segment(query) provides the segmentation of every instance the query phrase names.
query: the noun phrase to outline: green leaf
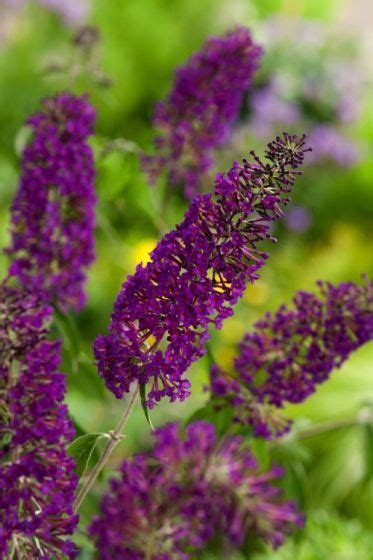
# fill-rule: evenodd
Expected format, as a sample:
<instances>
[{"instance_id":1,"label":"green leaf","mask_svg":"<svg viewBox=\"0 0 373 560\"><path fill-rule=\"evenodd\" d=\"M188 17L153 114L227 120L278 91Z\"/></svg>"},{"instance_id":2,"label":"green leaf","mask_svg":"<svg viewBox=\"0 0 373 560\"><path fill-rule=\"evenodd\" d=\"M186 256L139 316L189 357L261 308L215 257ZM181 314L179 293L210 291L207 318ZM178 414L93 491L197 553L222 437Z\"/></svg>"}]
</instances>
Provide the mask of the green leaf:
<instances>
[{"instance_id":1,"label":"green leaf","mask_svg":"<svg viewBox=\"0 0 373 560\"><path fill-rule=\"evenodd\" d=\"M266 440L262 438L251 438L251 445L254 453L258 461L260 466L263 471L268 470L270 466L270 459L268 451L268 444Z\"/></svg>"},{"instance_id":2,"label":"green leaf","mask_svg":"<svg viewBox=\"0 0 373 560\"><path fill-rule=\"evenodd\" d=\"M219 403L211 398L205 406L193 413L193 415L187 420L186 424L189 424L195 421L204 420L211 422L215 427L217 433L220 437L232 430L233 424L234 410L233 406L229 406L225 403Z\"/></svg>"},{"instance_id":3,"label":"green leaf","mask_svg":"<svg viewBox=\"0 0 373 560\"><path fill-rule=\"evenodd\" d=\"M373 407L372 403L366 403L366 405L363 409L360 414L360 421L362 430L363 442L364 456L365 462L364 466L365 474L365 478L367 481L372 480L373 474Z\"/></svg>"},{"instance_id":4,"label":"green leaf","mask_svg":"<svg viewBox=\"0 0 373 560\"><path fill-rule=\"evenodd\" d=\"M75 432L75 437L73 441L70 445L79 438L87 434L87 432L80 423L80 422L77 421L76 418L71 415L71 411L69 409L69 418L73 423L74 428Z\"/></svg>"},{"instance_id":5,"label":"green leaf","mask_svg":"<svg viewBox=\"0 0 373 560\"><path fill-rule=\"evenodd\" d=\"M0 438L0 449L4 448L5 447L11 442L12 436L11 432L5 431L5 432Z\"/></svg>"},{"instance_id":6,"label":"green leaf","mask_svg":"<svg viewBox=\"0 0 373 560\"><path fill-rule=\"evenodd\" d=\"M206 354L205 355L207 359L208 366L209 372L211 368L216 362L216 360L215 360L209 343L205 343Z\"/></svg>"},{"instance_id":7,"label":"green leaf","mask_svg":"<svg viewBox=\"0 0 373 560\"><path fill-rule=\"evenodd\" d=\"M75 469L79 476L79 478L83 476L86 469L94 451L97 443L100 438L107 437L107 435L102 433L93 433L89 434L83 435L74 440L68 447L68 452L74 459L76 467Z\"/></svg>"},{"instance_id":8,"label":"green leaf","mask_svg":"<svg viewBox=\"0 0 373 560\"><path fill-rule=\"evenodd\" d=\"M203 420L209 421L210 420L215 416L216 412L215 407L211 399L201 408L196 410L186 421L187 425L192 423L196 421Z\"/></svg>"},{"instance_id":9,"label":"green leaf","mask_svg":"<svg viewBox=\"0 0 373 560\"><path fill-rule=\"evenodd\" d=\"M26 125L19 129L15 137L14 146L15 151L19 158L22 154L25 147L31 139L33 133L33 129L30 126Z\"/></svg>"},{"instance_id":10,"label":"green leaf","mask_svg":"<svg viewBox=\"0 0 373 560\"><path fill-rule=\"evenodd\" d=\"M151 420L148 407L146 405L146 384L140 384L140 395L142 408L144 412L145 417L152 430L154 431L154 427Z\"/></svg>"}]
</instances>

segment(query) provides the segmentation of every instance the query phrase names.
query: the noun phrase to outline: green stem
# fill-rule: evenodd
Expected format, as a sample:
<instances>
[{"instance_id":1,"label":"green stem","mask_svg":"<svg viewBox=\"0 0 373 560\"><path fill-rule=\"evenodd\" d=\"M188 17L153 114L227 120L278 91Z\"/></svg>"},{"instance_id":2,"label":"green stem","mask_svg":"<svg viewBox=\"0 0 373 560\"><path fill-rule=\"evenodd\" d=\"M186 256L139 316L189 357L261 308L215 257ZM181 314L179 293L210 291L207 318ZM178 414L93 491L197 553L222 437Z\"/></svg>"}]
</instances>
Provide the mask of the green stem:
<instances>
[{"instance_id":1,"label":"green stem","mask_svg":"<svg viewBox=\"0 0 373 560\"><path fill-rule=\"evenodd\" d=\"M153 552L153 547L155 539L155 532L154 532L150 535L147 547L145 553L145 559L143 560L152 560Z\"/></svg>"},{"instance_id":2,"label":"green stem","mask_svg":"<svg viewBox=\"0 0 373 560\"><path fill-rule=\"evenodd\" d=\"M304 439L315 436L332 431L355 426L358 422L357 417L330 421L324 423L318 424L312 427L301 430L295 434L297 439Z\"/></svg>"},{"instance_id":3,"label":"green stem","mask_svg":"<svg viewBox=\"0 0 373 560\"><path fill-rule=\"evenodd\" d=\"M150 194L155 212L153 216L153 221L156 228L157 228L159 237L161 238L167 233L169 229L164 218L166 214L166 200L159 201L158 194L154 192L154 188L151 188L151 192Z\"/></svg>"},{"instance_id":4,"label":"green stem","mask_svg":"<svg viewBox=\"0 0 373 560\"><path fill-rule=\"evenodd\" d=\"M74 510L77 511L82 503L95 482L99 474L105 465L114 449L122 438L122 432L125 426L136 403L139 392L139 385L137 385L126 408L115 429L109 433L109 439L99 460L94 467L79 491L74 502Z\"/></svg>"}]
</instances>

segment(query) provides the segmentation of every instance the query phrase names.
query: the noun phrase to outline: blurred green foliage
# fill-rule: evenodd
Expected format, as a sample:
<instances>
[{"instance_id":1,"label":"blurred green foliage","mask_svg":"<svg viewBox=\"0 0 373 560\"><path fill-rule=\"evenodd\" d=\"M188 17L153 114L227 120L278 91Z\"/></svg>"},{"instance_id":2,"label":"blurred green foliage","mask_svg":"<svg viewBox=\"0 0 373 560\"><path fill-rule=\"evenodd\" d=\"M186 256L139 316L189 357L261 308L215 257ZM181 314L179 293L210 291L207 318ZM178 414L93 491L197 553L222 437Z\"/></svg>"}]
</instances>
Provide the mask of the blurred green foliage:
<instances>
[{"instance_id":1,"label":"blurred green foliage","mask_svg":"<svg viewBox=\"0 0 373 560\"><path fill-rule=\"evenodd\" d=\"M239 22L260 29L261 20L279 11L332 21L340 2L320 0L284 1L198 0L95 0L89 24L98 26L102 38L96 55L103 72L112 82L111 86L99 85L85 67L84 61L73 81L69 72L77 55L71 43L73 31L65 27L59 17L32 5L16 17L1 48L0 65L0 244L6 246L9 207L17 187L20 149L26 138L23 127L26 117L38 108L40 98L59 89L73 88L77 92L87 91L98 112L97 135L93 141L98 171L96 187L98 195L97 260L89 274L88 305L80 316L60 317L55 321L55 332L64 336L63 370L68 373L68 403L80 435L106 432L115 425L123 405L105 390L93 363L91 344L97 334L106 330L114 298L126 275L133 272L137 263L145 260L159 237L160 219L170 228L180 218L187 205L177 193L165 216L159 214L161 191L149 188L139 169L136 146L149 147L153 134L150 122L153 104L169 90L175 66L181 63L212 33L221 32ZM370 363L373 357L372 346L362 349L311 398L302 405L289 407L289 413L297 420L294 435L261 452L285 466L284 488L287 496L295 498L310 515L306 530L293 538L278 552L263 551L255 560L369 560L373 543L367 532L372 527L371 508L373 501L371 424L360 420L369 400L373 401ZM307 170L297 187L294 200L312 210L313 224L308 232L297 235L282 228L278 229L279 244L270 248L271 257L259 282L248 289L233 318L227 320L222 331L213 333L211 354L222 366L229 367L241 336L264 311L273 310L283 302L289 303L296 289L313 289L318 278L331 281L358 280L362 272L372 272L369 223L369 212L372 205L373 162L370 156L373 136L373 112L365 92L361 118L353 134L367 146L359 163L348 171L329 166ZM95 512L106 480L123 458L150 445L151 433L139 405L128 424L127 437L117 448L106 471L82 509L82 528ZM209 396L202 390L208 378L209 357L204 358L190 369L194 396L180 405L161 403L151 414L155 427L171 419L185 419L203 406ZM357 425L333 430L303 439L296 434L322 422L339 422L354 417ZM80 533L76 539L82 547L81 559L92 558L91 545ZM246 153L231 153L230 160L244 156L255 145L245 147ZM0 273L5 276L7 261L1 256ZM99 439L95 453L103 445Z\"/></svg>"},{"instance_id":2,"label":"blurred green foliage","mask_svg":"<svg viewBox=\"0 0 373 560\"><path fill-rule=\"evenodd\" d=\"M303 534L297 539L290 540L277 552L269 552L262 554L254 555L253 560L295 560L370 560L373 547L373 538L363 530L360 524L356 521L346 521L322 510L316 511L309 516L306 528Z\"/></svg>"}]
</instances>

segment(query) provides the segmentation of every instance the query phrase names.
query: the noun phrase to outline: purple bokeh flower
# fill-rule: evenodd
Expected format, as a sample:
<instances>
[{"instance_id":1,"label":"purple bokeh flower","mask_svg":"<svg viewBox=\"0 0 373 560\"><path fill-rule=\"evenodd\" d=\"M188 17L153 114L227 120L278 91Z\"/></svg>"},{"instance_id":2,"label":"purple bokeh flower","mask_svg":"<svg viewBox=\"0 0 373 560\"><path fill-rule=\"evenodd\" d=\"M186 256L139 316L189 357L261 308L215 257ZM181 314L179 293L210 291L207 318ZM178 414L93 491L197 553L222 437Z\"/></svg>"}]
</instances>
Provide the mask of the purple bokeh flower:
<instances>
[{"instance_id":1,"label":"purple bokeh flower","mask_svg":"<svg viewBox=\"0 0 373 560\"><path fill-rule=\"evenodd\" d=\"M76 529L78 519L72 510L73 498L77 483L73 460L67 455L66 446L72 439L74 432L72 424L68 419L66 406L62 404L65 393L65 375L56 371L60 360L60 345L58 341L52 342L47 340L48 328L52 310L36 292L32 293L23 289L2 285L0 289L0 498L0 556L6 559L12 550L11 557L29 559L76 558L76 546L65 538Z\"/></svg>"},{"instance_id":2,"label":"purple bokeh flower","mask_svg":"<svg viewBox=\"0 0 373 560\"><path fill-rule=\"evenodd\" d=\"M279 126L284 126L284 123L288 127L299 121L301 117L300 110L297 104L281 97L278 91L278 87L275 80L270 83L270 84L254 91L250 101L250 109L252 112L252 116L250 120L250 126L256 136L263 138L269 138Z\"/></svg>"},{"instance_id":3,"label":"purple bokeh flower","mask_svg":"<svg viewBox=\"0 0 373 560\"><path fill-rule=\"evenodd\" d=\"M62 310L81 309L85 301L84 287L87 269L94 259L94 246L95 206L94 179L95 175L92 151L86 140L93 132L95 113L85 98L68 93L61 93L43 101L44 110L31 116L27 121L33 132L33 139L24 149L22 161L22 174L18 191L11 209L11 246L4 251L13 258L9 273L16 276L21 284L29 288L43 289L48 299L53 299Z\"/></svg>"},{"instance_id":4,"label":"purple bokeh flower","mask_svg":"<svg viewBox=\"0 0 373 560\"><path fill-rule=\"evenodd\" d=\"M352 37L340 30L330 32L326 26L319 22L280 15L263 22L262 31L262 38L266 54L266 68L258 86L254 86L250 99L250 115L246 126L242 126L235 140L238 144L240 137L245 138L245 132L255 137L265 138L272 135L280 128L288 130L304 130L309 138L310 145L314 147L312 158L308 159L308 164L320 164L331 163L337 166L346 167L354 165L359 157L359 145L353 140L349 139L346 125L356 123L361 109L362 74L359 68L356 49L352 49ZM299 49L299 36L308 48Z\"/></svg>"},{"instance_id":5,"label":"purple bokeh flower","mask_svg":"<svg viewBox=\"0 0 373 560\"><path fill-rule=\"evenodd\" d=\"M155 111L153 122L159 133L155 143L157 151L156 155L146 155L143 159L143 166L153 183L162 171L166 170L170 184L183 186L186 197L191 198L199 189L200 178L212 165L212 150L228 137L233 122L237 119L244 95L248 91L262 51L260 47L253 42L249 29L240 26L222 37L210 37L199 51L190 58L186 65L177 70L173 89L165 101L157 104Z\"/></svg>"},{"instance_id":6,"label":"purple bokeh flower","mask_svg":"<svg viewBox=\"0 0 373 560\"><path fill-rule=\"evenodd\" d=\"M313 149L312 155L308 160L308 164L322 163L326 161L332 162L342 167L350 167L357 162L359 155L357 146L340 132L336 124L319 122L307 123L306 115L302 115L300 107L295 103L284 98L274 80L270 85L255 91L250 102L251 115L249 122L249 128L253 135L262 138L267 137L280 127L302 126L308 130L308 140ZM349 110L346 105L345 112Z\"/></svg>"},{"instance_id":7,"label":"purple bokeh flower","mask_svg":"<svg viewBox=\"0 0 373 560\"><path fill-rule=\"evenodd\" d=\"M0 0L0 8L3 4L9 9L19 10L24 9L27 4L36 3L60 15L68 25L77 25L85 23L89 15L91 4L90 0L34 0L34 3L30 0Z\"/></svg>"},{"instance_id":8,"label":"purple bokeh flower","mask_svg":"<svg viewBox=\"0 0 373 560\"><path fill-rule=\"evenodd\" d=\"M311 222L311 215L307 208L300 206L293 206L285 215L284 221L287 227L291 230L298 233L303 233L309 229Z\"/></svg>"},{"instance_id":9,"label":"purple bokeh flower","mask_svg":"<svg viewBox=\"0 0 373 560\"><path fill-rule=\"evenodd\" d=\"M257 248L258 244L265 239L273 239L269 231L270 223L283 215L282 206L287 204L287 198L304 157L304 138L291 137L286 134L269 145L266 154L269 163L264 163L252 152L253 162L244 161L242 166L235 162L228 174L217 174L215 185L215 202L210 195L196 195L180 224L163 238L151 254L151 261L146 266L138 265L135 274L127 279L115 303L108 336L99 335L95 341L94 350L100 373L109 389L120 399L129 391L132 382L152 383L148 396L148 407L152 406L164 396L182 400L189 395L190 382L182 377L190 364L205 353L204 343L209 337L208 328L211 323L219 329L224 319L232 315L234 303L242 296L247 279L252 282L258 278L258 270L263 266L268 255Z\"/></svg>"},{"instance_id":10,"label":"purple bokeh flower","mask_svg":"<svg viewBox=\"0 0 373 560\"><path fill-rule=\"evenodd\" d=\"M121 478L110 480L110 490L103 498L100 515L95 517L89 529L90 535L94 538L101 560L117 560L128 558L141 560L146 557L156 560L187 560L203 550L211 541L218 542L227 555L241 546L246 538L258 537L277 547L282 543L286 534L303 525L303 518L297 511L294 503L281 501L281 491L272 483L282 475L281 469L274 467L266 473L261 473L253 454L243 443L241 437L227 437L218 446L214 427L206 422L195 422L187 427L184 438L180 437L178 424L169 424L155 432L156 443L153 450L125 461L121 468Z\"/></svg>"},{"instance_id":11,"label":"purple bokeh flower","mask_svg":"<svg viewBox=\"0 0 373 560\"><path fill-rule=\"evenodd\" d=\"M279 410L287 403L300 403L315 391L318 385L328 379L332 370L341 366L352 352L373 338L373 284L367 279L362 286L351 282L335 285L325 282L318 282L321 296L301 291L295 295L293 310L283 305L274 315L267 313L263 319L256 323L254 331L245 335L240 345L240 352L234 363L236 373L230 374L221 371L215 364L211 372L211 389L218 406L227 406L227 399L236 409L236 421L253 426L255 435L268 438L279 436L289 428L290 422L282 417Z\"/></svg>"},{"instance_id":12,"label":"purple bokeh flower","mask_svg":"<svg viewBox=\"0 0 373 560\"><path fill-rule=\"evenodd\" d=\"M46 8L59 14L69 25L80 25L85 23L89 15L91 7L91 0L38 0L39 3Z\"/></svg>"},{"instance_id":13,"label":"purple bokeh flower","mask_svg":"<svg viewBox=\"0 0 373 560\"><path fill-rule=\"evenodd\" d=\"M312 156L308 162L313 164L322 161L332 161L343 167L349 167L357 162L359 155L357 147L340 133L335 127L325 124L320 124L312 129L309 135L309 141L313 148Z\"/></svg>"}]
</instances>

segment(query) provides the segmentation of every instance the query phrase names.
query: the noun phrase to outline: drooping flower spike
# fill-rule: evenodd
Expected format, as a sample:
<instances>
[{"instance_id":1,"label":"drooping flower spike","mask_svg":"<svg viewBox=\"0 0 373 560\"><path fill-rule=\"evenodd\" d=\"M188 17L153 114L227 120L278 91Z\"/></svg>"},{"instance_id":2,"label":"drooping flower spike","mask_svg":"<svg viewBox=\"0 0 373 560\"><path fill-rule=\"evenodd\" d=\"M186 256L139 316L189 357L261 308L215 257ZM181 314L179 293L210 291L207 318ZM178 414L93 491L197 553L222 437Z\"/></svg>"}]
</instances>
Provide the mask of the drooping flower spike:
<instances>
[{"instance_id":1,"label":"drooping flower spike","mask_svg":"<svg viewBox=\"0 0 373 560\"><path fill-rule=\"evenodd\" d=\"M318 385L328 379L333 369L340 367L352 352L373 338L373 283L366 278L363 286L350 282L337 285L319 281L320 296L302 291L297 293L293 301L295 306L289 309L284 305L273 315L269 313L255 325L255 330L246 334L241 342L239 353L234 363L234 374L227 374L214 365L211 372L211 388L217 406L234 406L236 410L236 421L253 426L255 435L268 438L277 437L289 429L291 422L281 416L280 409L287 403L300 403L315 391Z\"/></svg>"},{"instance_id":2,"label":"drooping flower spike","mask_svg":"<svg viewBox=\"0 0 373 560\"><path fill-rule=\"evenodd\" d=\"M95 222L94 209L95 205L93 153L86 140L93 132L95 113L85 98L68 93L61 93L43 101L43 111L32 115L27 122L33 133L32 140L24 149L22 161L22 173L18 191L11 209L11 246L4 251L13 258L9 273L16 276L21 284L29 288L42 289L47 299L55 302L64 311L71 308L80 310L85 301L84 287L87 269L94 259L94 240L93 233Z\"/></svg>"},{"instance_id":3,"label":"drooping flower spike","mask_svg":"<svg viewBox=\"0 0 373 560\"><path fill-rule=\"evenodd\" d=\"M212 150L227 138L233 123L237 118L245 94L249 89L261 55L262 49L252 41L250 30L244 27L238 27L222 37L210 37L199 51L190 58L186 65L177 70L173 88L166 100L157 104L154 116L153 123L159 132L155 142L157 154L144 156L143 165L153 183L161 171L166 171L169 184L182 187L186 196L190 198L196 194L201 176L213 165Z\"/></svg>"},{"instance_id":4,"label":"drooping flower spike","mask_svg":"<svg viewBox=\"0 0 373 560\"><path fill-rule=\"evenodd\" d=\"M65 538L75 530L78 520L72 509L73 498L77 483L73 460L67 455L66 446L72 439L74 432L63 401L65 393L65 376L57 370L60 359L60 345L58 341L47 341L48 327L52 312L39 294L3 284L0 288L0 557L33 560L37 558L48 560L56 559L75 558L77 553L75 545Z\"/></svg>"},{"instance_id":5,"label":"drooping flower spike","mask_svg":"<svg viewBox=\"0 0 373 560\"><path fill-rule=\"evenodd\" d=\"M268 145L267 158L269 163L264 163L253 153L253 162L245 160L241 166L236 161L228 174L218 174L215 184L215 202L210 195L196 195L183 220L174 230L165 235L151 254L151 261L146 266L138 265L135 274L125 281L115 303L108 335L99 335L95 341L94 350L100 373L109 389L120 399L129 391L133 382L152 383L148 396L148 407L152 406L165 395L172 400L182 400L189 395L190 382L183 377L190 364L205 353L204 344L209 337L208 328L211 323L219 329L224 319L232 315L234 305L244 292L246 280L252 282L258 278L258 270L263 266L268 255L258 249L258 244L265 239L273 239L269 230L271 222L283 216L282 206L288 203L288 195L304 157L304 139L285 135Z\"/></svg>"},{"instance_id":6,"label":"drooping flower spike","mask_svg":"<svg viewBox=\"0 0 373 560\"><path fill-rule=\"evenodd\" d=\"M151 558L155 560L187 560L204 551L211 541L217 542L229 558L229 553L241 546L246 538L258 537L277 547L282 543L286 534L303 525L303 518L296 510L295 503L281 501L280 490L272 483L282 475L281 469L274 467L266 473L261 473L252 452L243 446L241 437L228 437L218 445L214 427L206 422L195 422L187 427L185 438L180 437L178 424L169 424L155 432L155 446L153 450L125 461L121 468L121 478L111 480L110 491L103 498L100 515L95 517L89 529L90 534L95 540L100 560L119 560L125 558L136 560Z\"/></svg>"}]
</instances>

